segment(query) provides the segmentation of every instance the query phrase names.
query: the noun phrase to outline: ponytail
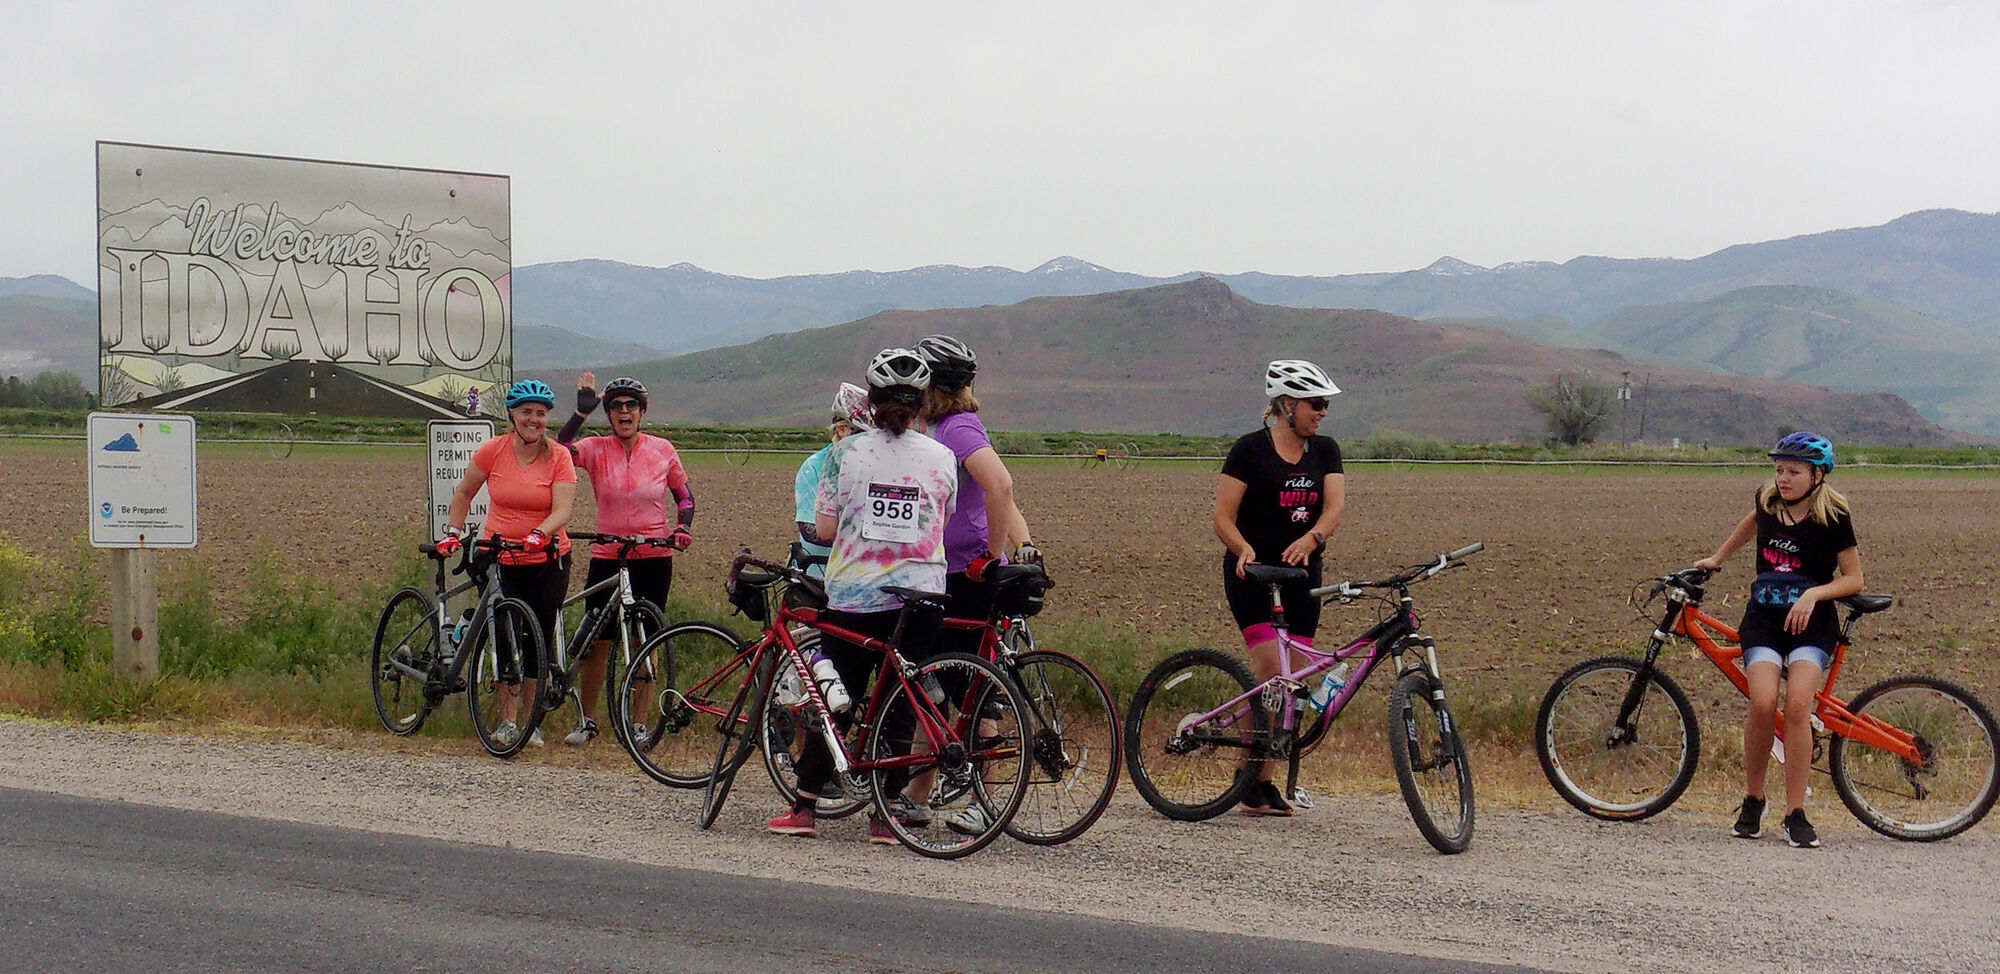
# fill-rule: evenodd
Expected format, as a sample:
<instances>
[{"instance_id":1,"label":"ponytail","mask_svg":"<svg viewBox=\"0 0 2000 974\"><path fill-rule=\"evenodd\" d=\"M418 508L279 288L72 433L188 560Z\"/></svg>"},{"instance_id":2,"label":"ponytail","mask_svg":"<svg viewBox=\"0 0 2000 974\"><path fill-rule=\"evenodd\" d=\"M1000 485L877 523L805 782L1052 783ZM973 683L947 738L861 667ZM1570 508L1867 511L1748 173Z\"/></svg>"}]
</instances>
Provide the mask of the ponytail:
<instances>
[{"instance_id":1,"label":"ponytail","mask_svg":"<svg viewBox=\"0 0 2000 974\"><path fill-rule=\"evenodd\" d=\"M907 386L871 387L868 394L868 402L872 408L875 425L887 431L893 436L900 436L909 429L918 416L917 404L907 400L898 390L913 389Z\"/></svg>"}]
</instances>

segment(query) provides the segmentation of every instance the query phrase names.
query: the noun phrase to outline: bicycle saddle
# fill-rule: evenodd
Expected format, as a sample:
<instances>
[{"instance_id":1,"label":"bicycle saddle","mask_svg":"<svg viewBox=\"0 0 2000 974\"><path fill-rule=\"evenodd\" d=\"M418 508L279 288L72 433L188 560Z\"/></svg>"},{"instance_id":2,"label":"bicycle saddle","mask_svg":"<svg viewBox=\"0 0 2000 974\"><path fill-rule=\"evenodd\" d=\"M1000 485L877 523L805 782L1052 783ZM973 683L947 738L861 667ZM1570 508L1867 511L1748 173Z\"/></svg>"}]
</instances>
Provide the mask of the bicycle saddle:
<instances>
[{"instance_id":1,"label":"bicycle saddle","mask_svg":"<svg viewBox=\"0 0 2000 974\"><path fill-rule=\"evenodd\" d=\"M885 586L880 590L885 593L896 597L906 602L929 602L941 605L947 600L947 595L943 593L932 592L901 586Z\"/></svg>"},{"instance_id":2,"label":"bicycle saddle","mask_svg":"<svg viewBox=\"0 0 2000 974\"><path fill-rule=\"evenodd\" d=\"M1882 594L1858 594L1837 600L1841 604L1848 606L1858 613L1863 614L1868 614L1884 610L1894 605L1894 596Z\"/></svg>"},{"instance_id":3,"label":"bicycle saddle","mask_svg":"<svg viewBox=\"0 0 2000 974\"><path fill-rule=\"evenodd\" d=\"M1248 564L1243 566L1245 575L1248 580L1261 584L1278 584L1289 582L1306 580L1309 575L1308 570L1302 567L1279 565Z\"/></svg>"}]
</instances>

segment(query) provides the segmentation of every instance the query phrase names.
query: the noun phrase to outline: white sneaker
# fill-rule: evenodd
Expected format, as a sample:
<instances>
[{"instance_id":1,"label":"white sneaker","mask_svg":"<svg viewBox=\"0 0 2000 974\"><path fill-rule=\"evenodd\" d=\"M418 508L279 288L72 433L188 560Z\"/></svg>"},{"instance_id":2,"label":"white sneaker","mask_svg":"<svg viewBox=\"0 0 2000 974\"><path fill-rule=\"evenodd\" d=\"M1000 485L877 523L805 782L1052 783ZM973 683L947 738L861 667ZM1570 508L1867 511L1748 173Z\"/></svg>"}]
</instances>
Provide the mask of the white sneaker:
<instances>
[{"instance_id":1,"label":"white sneaker","mask_svg":"<svg viewBox=\"0 0 2000 974\"><path fill-rule=\"evenodd\" d=\"M519 729L513 721L503 721L495 729L491 736L496 743L503 747L511 745L519 736Z\"/></svg>"},{"instance_id":2,"label":"white sneaker","mask_svg":"<svg viewBox=\"0 0 2000 974\"><path fill-rule=\"evenodd\" d=\"M945 823L952 831L965 835L977 835L986 831L990 826L991 820L983 805L975 803L963 808L946 818Z\"/></svg>"},{"instance_id":3,"label":"white sneaker","mask_svg":"<svg viewBox=\"0 0 2000 974\"><path fill-rule=\"evenodd\" d=\"M537 728L530 736L527 743L529 746L538 748L545 747L545 740L539 728Z\"/></svg>"},{"instance_id":4,"label":"white sneaker","mask_svg":"<svg viewBox=\"0 0 2000 974\"><path fill-rule=\"evenodd\" d=\"M596 722L589 718L585 718L564 738L564 743L569 746L580 746L588 743L600 734Z\"/></svg>"}]
</instances>

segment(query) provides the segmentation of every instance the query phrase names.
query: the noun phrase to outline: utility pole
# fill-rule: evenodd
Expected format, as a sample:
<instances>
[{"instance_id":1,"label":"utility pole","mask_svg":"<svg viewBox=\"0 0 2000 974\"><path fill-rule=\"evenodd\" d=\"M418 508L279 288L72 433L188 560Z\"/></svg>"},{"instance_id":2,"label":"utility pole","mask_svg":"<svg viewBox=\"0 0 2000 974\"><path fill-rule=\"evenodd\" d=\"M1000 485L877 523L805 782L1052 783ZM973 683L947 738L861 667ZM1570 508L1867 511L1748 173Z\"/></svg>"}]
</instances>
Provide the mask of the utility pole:
<instances>
[{"instance_id":1,"label":"utility pole","mask_svg":"<svg viewBox=\"0 0 2000 974\"><path fill-rule=\"evenodd\" d=\"M1643 441L1645 432L1647 399L1649 399L1650 379L1650 374L1644 376L1640 401L1641 409L1638 431L1638 438Z\"/></svg>"},{"instance_id":2,"label":"utility pole","mask_svg":"<svg viewBox=\"0 0 2000 974\"><path fill-rule=\"evenodd\" d=\"M1618 391L1618 398L1621 404L1621 441L1629 445L1628 426L1629 402L1631 398L1631 389L1629 380L1630 370L1621 370L1621 386Z\"/></svg>"}]
</instances>

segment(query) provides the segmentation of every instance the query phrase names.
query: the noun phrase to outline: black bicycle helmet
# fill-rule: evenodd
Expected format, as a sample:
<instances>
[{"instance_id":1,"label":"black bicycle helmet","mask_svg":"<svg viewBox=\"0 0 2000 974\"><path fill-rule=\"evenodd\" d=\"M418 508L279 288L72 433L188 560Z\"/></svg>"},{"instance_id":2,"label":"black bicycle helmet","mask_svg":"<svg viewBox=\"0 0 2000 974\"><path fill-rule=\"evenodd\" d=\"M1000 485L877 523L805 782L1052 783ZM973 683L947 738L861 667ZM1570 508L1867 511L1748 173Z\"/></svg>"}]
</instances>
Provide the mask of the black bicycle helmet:
<instances>
[{"instance_id":1,"label":"black bicycle helmet","mask_svg":"<svg viewBox=\"0 0 2000 974\"><path fill-rule=\"evenodd\" d=\"M647 389L639 380L629 377L617 377L605 385L600 398L603 402L608 403L614 398L621 396L637 399L642 407L650 405Z\"/></svg>"},{"instance_id":2,"label":"black bicycle helmet","mask_svg":"<svg viewBox=\"0 0 2000 974\"><path fill-rule=\"evenodd\" d=\"M921 340L916 350L930 368L932 375L931 385L943 392L953 393L971 384L977 373L977 357L970 348L955 337L940 334L929 336Z\"/></svg>"}]
</instances>

